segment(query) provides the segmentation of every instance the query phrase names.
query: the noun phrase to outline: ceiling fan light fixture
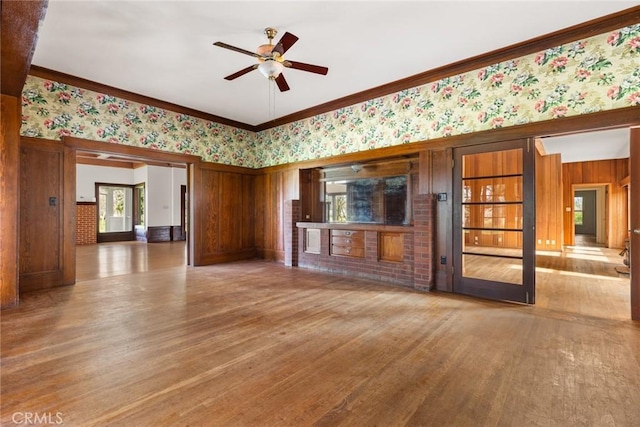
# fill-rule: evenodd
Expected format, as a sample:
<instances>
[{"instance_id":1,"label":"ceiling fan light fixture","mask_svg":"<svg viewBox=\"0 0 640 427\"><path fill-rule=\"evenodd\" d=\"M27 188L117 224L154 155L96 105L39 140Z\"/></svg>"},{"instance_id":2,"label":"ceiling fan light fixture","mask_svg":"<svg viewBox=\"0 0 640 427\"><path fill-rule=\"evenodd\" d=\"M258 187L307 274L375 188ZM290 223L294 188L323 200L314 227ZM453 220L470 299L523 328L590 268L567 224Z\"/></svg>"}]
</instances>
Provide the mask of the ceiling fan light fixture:
<instances>
[{"instance_id":1,"label":"ceiling fan light fixture","mask_svg":"<svg viewBox=\"0 0 640 427\"><path fill-rule=\"evenodd\" d=\"M258 69L262 75L264 75L266 78L273 79L277 78L280 75L284 68L283 64L274 60L267 60L261 63L258 67Z\"/></svg>"},{"instance_id":2,"label":"ceiling fan light fixture","mask_svg":"<svg viewBox=\"0 0 640 427\"><path fill-rule=\"evenodd\" d=\"M271 54L274 46L271 44L264 44L259 46L256 52L259 55L264 58L265 57L269 57Z\"/></svg>"}]
</instances>

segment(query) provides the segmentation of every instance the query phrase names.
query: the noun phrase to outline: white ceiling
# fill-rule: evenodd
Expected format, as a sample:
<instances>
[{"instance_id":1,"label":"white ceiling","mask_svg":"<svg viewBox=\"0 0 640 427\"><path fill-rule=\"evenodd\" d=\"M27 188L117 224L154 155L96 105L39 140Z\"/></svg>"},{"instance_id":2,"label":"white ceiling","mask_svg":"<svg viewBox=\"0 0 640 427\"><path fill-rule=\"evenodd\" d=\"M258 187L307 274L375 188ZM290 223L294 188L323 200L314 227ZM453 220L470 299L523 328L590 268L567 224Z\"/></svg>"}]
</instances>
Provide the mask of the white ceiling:
<instances>
[{"instance_id":1,"label":"white ceiling","mask_svg":"<svg viewBox=\"0 0 640 427\"><path fill-rule=\"evenodd\" d=\"M407 1L232 1L130 1L102 0L84 1L50 0L33 59L33 64L244 123L255 125L311 107L435 68L542 35L637 5L638 1ZM257 70L230 82L223 77L253 64L255 58L213 46L212 42L221 41L250 51L267 41L262 31L269 25L280 30L276 40L287 30L301 38L285 55L287 59L329 67L327 77L288 68L284 73L292 90L275 94L275 114L270 110L268 81Z\"/></svg>"},{"instance_id":2,"label":"white ceiling","mask_svg":"<svg viewBox=\"0 0 640 427\"><path fill-rule=\"evenodd\" d=\"M629 157L629 148L630 132L628 128L618 129L569 135L542 139L543 144L547 154L561 153L561 157L562 163L566 163L612 159L620 159Z\"/></svg>"}]
</instances>

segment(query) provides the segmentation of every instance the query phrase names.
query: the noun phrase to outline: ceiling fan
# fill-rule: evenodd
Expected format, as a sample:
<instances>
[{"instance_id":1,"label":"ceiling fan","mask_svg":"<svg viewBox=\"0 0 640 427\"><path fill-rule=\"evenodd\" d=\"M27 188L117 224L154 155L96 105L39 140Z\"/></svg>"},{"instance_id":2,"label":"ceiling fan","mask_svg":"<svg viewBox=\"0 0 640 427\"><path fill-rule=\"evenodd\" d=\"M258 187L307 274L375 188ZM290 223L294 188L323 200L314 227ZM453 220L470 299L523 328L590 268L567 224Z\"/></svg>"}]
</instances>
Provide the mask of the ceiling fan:
<instances>
[{"instance_id":1,"label":"ceiling fan","mask_svg":"<svg viewBox=\"0 0 640 427\"><path fill-rule=\"evenodd\" d=\"M268 27L264 31L270 43L259 46L256 53L221 42L215 42L214 45L220 47L258 58L258 63L245 68L230 75L225 77L226 80L233 80L257 69L267 78L275 81L280 91L283 92L290 89L282 73L285 68L290 68L325 75L327 74L329 68L320 66L293 61L285 60L283 54L297 42L298 37L288 32L287 31L275 45L271 42L278 32L274 28Z\"/></svg>"}]
</instances>

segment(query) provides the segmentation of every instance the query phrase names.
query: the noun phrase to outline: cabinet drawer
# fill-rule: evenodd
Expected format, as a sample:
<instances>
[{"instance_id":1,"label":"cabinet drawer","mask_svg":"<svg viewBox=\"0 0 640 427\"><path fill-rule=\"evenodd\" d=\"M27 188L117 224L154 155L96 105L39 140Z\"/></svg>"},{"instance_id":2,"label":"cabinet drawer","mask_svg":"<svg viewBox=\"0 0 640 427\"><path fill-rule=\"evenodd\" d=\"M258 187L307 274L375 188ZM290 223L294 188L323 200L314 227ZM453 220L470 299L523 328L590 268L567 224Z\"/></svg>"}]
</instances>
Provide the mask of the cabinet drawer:
<instances>
[{"instance_id":1,"label":"cabinet drawer","mask_svg":"<svg viewBox=\"0 0 640 427\"><path fill-rule=\"evenodd\" d=\"M355 237L360 237L358 238L363 239L364 233L363 231L343 230L338 230L334 229L332 230L331 231L331 236Z\"/></svg>"},{"instance_id":2,"label":"cabinet drawer","mask_svg":"<svg viewBox=\"0 0 640 427\"><path fill-rule=\"evenodd\" d=\"M336 245L334 244L331 249L331 254L334 255L348 256L355 257L359 257L364 258L364 247L356 247Z\"/></svg>"},{"instance_id":3,"label":"cabinet drawer","mask_svg":"<svg viewBox=\"0 0 640 427\"><path fill-rule=\"evenodd\" d=\"M354 237L350 236L332 236L331 240L332 244L337 245L357 247L364 247L364 242L361 234Z\"/></svg>"}]
</instances>

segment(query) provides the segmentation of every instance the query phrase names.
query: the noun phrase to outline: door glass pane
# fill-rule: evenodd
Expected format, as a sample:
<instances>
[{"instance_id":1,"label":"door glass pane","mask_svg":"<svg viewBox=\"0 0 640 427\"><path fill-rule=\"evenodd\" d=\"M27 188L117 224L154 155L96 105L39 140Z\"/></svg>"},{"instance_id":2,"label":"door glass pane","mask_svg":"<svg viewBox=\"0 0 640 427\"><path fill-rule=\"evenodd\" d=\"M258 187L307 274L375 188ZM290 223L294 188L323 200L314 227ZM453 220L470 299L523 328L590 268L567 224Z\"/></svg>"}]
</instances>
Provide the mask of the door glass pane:
<instances>
[{"instance_id":1,"label":"door glass pane","mask_svg":"<svg viewBox=\"0 0 640 427\"><path fill-rule=\"evenodd\" d=\"M99 233L122 232L132 231L132 219L133 215L132 208L132 188L128 187L110 186L100 186L98 199L99 203Z\"/></svg>"},{"instance_id":2,"label":"door glass pane","mask_svg":"<svg viewBox=\"0 0 640 427\"><path fill-rule=\"evenodd\" d=\"M522 246L523 233L519 231L472 230L464 230L463 236L463 252L468 253L509 257L522 257L523 253Z\"/></svg>"},{"instance_id":3,"label":"door glass pane","mask_svg":"<svg viewBox=\"0 0 640 427\"><path fill-rule=\"evenodd\" d=\"M523 280L522 267L523 263L522 259L493 257L465 254L463 256L463 276L470 278L495 281L519 285L523 285Z\"/></svg>"},{"instance_id":4,"label":"door glass pane","mask_svg":"<svg viewBox=\"0 0 640 427\"><path fill-rule=\"evenodd\" d=\"M517 230L522 230L522 204L474 204L472 205L463 205L463 227L468 228L508 229Z\"/></svg>"},{"instance_id":5,"label":"door glass pane","mask_svg":"<svg viewBox=\"0 0 640 427\"><path fill-rule=\"evenodd\" d=\"M463 179L463 202L493 202L516 201L522 201L523 181L523 177L521 176L504 176L489 178L479 178L473 179L469 177Z\"/></svg>"},{"instance_id":6,"label":"door glass pane","mask_svg":"<svg viewBox=\"0 0 640 427\"><path fill-rule=\"evenodd\" d=\"M462 277L519 285L523 285L523 200L522 149L509 150L466 155L462 156L463 177L462 182Z\"/></svg>"}]
</instances>

